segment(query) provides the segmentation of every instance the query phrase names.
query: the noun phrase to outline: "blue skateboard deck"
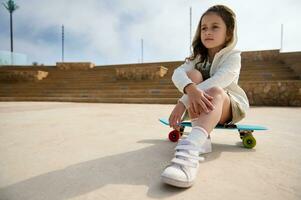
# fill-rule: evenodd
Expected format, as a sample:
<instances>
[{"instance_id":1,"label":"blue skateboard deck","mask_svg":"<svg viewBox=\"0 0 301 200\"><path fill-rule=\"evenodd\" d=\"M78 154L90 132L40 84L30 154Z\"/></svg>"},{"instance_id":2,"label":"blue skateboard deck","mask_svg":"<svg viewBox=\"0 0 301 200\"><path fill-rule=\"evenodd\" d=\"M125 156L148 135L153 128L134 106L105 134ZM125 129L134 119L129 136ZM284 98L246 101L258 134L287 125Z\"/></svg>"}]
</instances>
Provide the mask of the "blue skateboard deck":
<instances>
[{"instance_id":1,"label":"blue skateboard deck","mask_svg":"<svg viewBox=\"0 0 301 200\"><path fill-rule=\"evenodd\" d=\"M218 125L214 128L221 129L236 129L244 131L244 130L248 131L261 130L267 130L267 128L262 126L254 125L245 125L239 124L235 124L233 125ZM179 123L179 126L188 127L192 127L191 122L186 121ZM169 123L167 119L164 119L163 118L159 119L160 122L168 126L169 126Z\"/></svg>"},{"instance_id":2,"label":"blue skateboard deck","mask_svg":"<svg viewBox=\"0 0 301 200\"><path fill-rule=\"evenodd\" d=\"M252 134L255 130L257 131L268 130L266 127L257 125L246 125L240 124L222 125L219 124L214 128L219 129L227 129L238 130L241 140L242 138L243 146L247 148L252 148L256 146L256 140L253 136ZM184 128L187 127L192 127L191 122L187 121L184 121L179 124L180 130L175 129L169 133L169 140L173 142L177 142L184 133ZM162 118L158 120L163 124L169 126L169 121L166 119Z\"/></svg>"}]
</instances>

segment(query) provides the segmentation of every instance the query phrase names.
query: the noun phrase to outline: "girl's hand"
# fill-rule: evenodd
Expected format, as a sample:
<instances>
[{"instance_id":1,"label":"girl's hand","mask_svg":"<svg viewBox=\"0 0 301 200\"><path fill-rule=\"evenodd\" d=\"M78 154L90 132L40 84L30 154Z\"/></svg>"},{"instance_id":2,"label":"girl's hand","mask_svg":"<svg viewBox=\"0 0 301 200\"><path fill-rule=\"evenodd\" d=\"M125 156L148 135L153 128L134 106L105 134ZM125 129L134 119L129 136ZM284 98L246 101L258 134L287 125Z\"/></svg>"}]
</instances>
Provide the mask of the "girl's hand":
<instances>
[{"instance_id":1,"label":"girl's hand","mask_svg":"<svg viewBox=\"0 0 301 200\"><path fill-rule=\"evenodd\" d=\"M179 123L181 123L181 118L186 109L183 103L179 102L178 103L175 107L170 115L169 119L169 123L170 127L174 127L172 128L177 129L179 127Z\"/></svg>"},{"instance_id":2,"label":"girl's hand","mask_svg":"<svg viewBox=\"0 0 301 200\"><path fill-rule=\"evenodd\" d=\"M194 84L190 84L192 85L188 85L186 89L186 92L189 98L189 105L192 112L198 114L198 116L201 112L201 110L202 110L207 113L214 109L214 105L211 102L212 99L213 101L213 97L203 91L196 88Z\"/></svg>"}]
</instances>

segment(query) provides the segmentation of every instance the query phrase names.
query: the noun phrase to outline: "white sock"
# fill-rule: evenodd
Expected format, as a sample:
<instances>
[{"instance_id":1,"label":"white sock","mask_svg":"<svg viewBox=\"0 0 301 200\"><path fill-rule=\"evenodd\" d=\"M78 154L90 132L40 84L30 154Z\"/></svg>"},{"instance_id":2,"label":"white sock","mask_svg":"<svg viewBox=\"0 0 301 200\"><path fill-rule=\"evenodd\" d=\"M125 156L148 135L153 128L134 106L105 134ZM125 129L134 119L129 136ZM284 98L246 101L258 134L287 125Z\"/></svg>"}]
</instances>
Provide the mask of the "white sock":
<instances>
[{"instance_id":1,"label":"white sock","mask_svg":"<svg viewBox=\"0 0 301 200\"><path fill-rule=\"evenodd\" d=\"M191 123L192 127L199 127L204 130L204 131L207 135L208 139L209 137L209 135L207 131L202 127L198 124L198 118L193 118L195 119L191 119Z\"/></svg>"},{"instance_id":2,"label":"white sock","mask_svg":"<svg viewBox=\"0 0 301 200\"><path fill-rule=\"evenodd\" d=\"M187 140L188 140L194 144L195 145L203 145L206 141L208 137L208 135L207 131L203 128L199 126L193 126L191 131L187 138Z\"/></svg>"}]
</instances>

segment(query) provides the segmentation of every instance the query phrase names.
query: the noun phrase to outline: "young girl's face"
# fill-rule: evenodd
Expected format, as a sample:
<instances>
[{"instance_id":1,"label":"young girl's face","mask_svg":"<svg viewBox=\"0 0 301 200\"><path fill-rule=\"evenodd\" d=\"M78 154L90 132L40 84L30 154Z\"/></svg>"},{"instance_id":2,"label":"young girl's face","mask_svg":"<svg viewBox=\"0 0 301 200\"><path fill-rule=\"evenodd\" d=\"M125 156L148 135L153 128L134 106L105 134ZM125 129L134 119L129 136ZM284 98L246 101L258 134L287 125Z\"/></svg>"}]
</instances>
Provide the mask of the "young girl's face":
<instances>
[{"instance_id":1,"label":"young girl's face","mask_svg":"<svg viewBox=\"0 0 301 200\"><path fill-rule=\"evenodd\" d=\"M210 49L214 49L219 50L223 48L226 41L226 31L227 31L225 22L223 20L220 16L214 13L209 13L205 15L204 15L201 22L201 35L200 35L203 45L210 50Z\"/></svg>"}]
</instances>

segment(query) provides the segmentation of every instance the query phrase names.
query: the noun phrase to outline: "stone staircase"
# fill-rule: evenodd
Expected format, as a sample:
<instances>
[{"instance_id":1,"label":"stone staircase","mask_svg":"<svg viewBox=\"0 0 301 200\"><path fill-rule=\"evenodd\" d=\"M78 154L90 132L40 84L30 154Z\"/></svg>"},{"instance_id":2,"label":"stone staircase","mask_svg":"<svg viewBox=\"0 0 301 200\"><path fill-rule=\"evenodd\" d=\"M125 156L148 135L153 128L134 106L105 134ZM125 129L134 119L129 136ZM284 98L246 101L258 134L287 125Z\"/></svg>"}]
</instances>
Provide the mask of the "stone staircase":
<instances>
[{"instance_id":1,"label":"stone staircase","mask_svg":"<svg viewBox=\"0 0 301 200\"><path fill-rule=\"evenodd\" d=\"M264 51L242 52L242 66L239 84L246 92L250 101L250 105L263 106L301 106L301 72L298 70L301 69L301 52L289 53L280 53L279 50L267 50L269 51Z\"/></svg>"},{"instance_id":2,"label":"stone staircase","mask_svg":"<svg viewBox=\"0 0 301 200\"><path fill-rule=\"evenodd\" d=\"M117 80L116 75L116 68L121 66L100 67L100 66L89 70L69 70L63 71L53 67L30 67L32 68L8 67L0 68L0 73L7 70L22 71L26 70L31 71L35 71L40 70L48 72L49 75L43 81L25 82L1 82L0 91L0 101L62 101L85 102L99 102L122 103L161 103L166 100L173 101L178 95L177 91L168 78L163 78L155 81L153 80L142 80L138 81L126 80ZM123 66L122 67L132 67L133 65ZM170 77L169 72L165 77Z\"/></svg>"},{"instance_id":3,"label":"stone staircase","mask_svg":"<svg viewBox=\"0 0 301 200\"><path fill-rule=\"evenodd\" d=\"M126 65L97 66L88 70L75 69L63 70L53 66L34 67L32 66L8 66L0 67L0 96L0 101L49 101L92 102L115 103L146 103L175 104L181 94L175 87L171 81L171 77L174 69L184 62L162 62L160 63L130 64ZM277 52L273 51L257 53L247 52L242 54L242 68L239 83L246 92L250 100L251 105L269 105L300 106L301 93L300 89L301 87L299 75L282 60L278 59ZM116 70L121 68L129 70L134 67L139 68L149 68L153 66L165 66L168 70L165 76L154 79L133 80L119 79ZM10 81L1 77L4 74L9 71L41 71L48 72L48 76L42 80L28 81ZM268 53L273 55L271 56L264 55ZM275 96L279 98L275 101Z\"/></svg>"},{"instance_id":4,"label":"stone staircase","mask_svg":"<svg viewBox=\"0 0 301 200\"><path fill-rule=\"evenodd\" d=\"M250 63L246 62L242 64L242 67L240 75L240 80L243 81L267 80L295 80L299 79L298 75L290 68L286 65L282 63L275 61L270 61L268 62L254 62Z\"/></svg>"}]
</instances>

